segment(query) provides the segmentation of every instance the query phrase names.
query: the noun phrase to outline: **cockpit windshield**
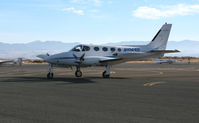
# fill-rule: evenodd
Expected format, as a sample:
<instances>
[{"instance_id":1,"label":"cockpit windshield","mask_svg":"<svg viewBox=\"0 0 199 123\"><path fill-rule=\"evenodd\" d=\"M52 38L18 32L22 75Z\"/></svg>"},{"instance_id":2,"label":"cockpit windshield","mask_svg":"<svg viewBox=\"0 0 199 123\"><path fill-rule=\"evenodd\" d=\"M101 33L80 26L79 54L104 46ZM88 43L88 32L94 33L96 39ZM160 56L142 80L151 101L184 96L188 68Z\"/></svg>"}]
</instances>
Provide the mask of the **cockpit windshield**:
<instances>
[{"instance_id":1,"label":"cockpit windshield","mask_svg":"<svg viewBox=\"0 0 199 123\"><path fill-rule=\"evenodd\" d=\"M73 51L79 52L82 51L82 45L77 45L79 46L75 46L72 50Z\"/></svg>"},{"instance_id":2,"label":"cockpit windshield","mask_svg":"<svg viewBox=\"0 0 199 123\"><path fill-rule=\"evenodd\" d=\"M82 45L78 45L76 46L71 50L77 52L85 51L89 51L90 49L90 47L88 46Z\"/></svg>"}]
</instances>

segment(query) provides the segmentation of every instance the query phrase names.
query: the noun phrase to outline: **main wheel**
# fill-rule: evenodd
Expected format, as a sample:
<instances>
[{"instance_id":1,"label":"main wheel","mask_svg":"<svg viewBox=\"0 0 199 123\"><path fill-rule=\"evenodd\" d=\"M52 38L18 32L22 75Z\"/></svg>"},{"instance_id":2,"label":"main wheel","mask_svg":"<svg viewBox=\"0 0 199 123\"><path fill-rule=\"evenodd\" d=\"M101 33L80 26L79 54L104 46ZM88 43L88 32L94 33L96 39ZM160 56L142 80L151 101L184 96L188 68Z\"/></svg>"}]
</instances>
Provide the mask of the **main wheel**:
<instances>
[{"instance_id":1,"label":"main wheel","mask_svg":"<svg viewBox=\"0 0 199 123\"><path fill-rule=\"evenodd\" d=\"M80 71L76 71L75 74L76 77L82 77L82 72Z\"/></svg>"},{"instance_id":2,"label":"main wheel","mask_svg":"<svg viewBox=\"0 0 199 123\"><path fill-rule=\"evenodd\" d=\"M50 71L47 75L47 79L53 79L53 73L50 73Z\"/></svg>"},{"instance_id":3,"label":"main wheel","mask_svg":"<svg viewBox=\"0 0 199 123\"><path fill-rule=\"evenodd\" d=\"M103 78L109 78L110 76L110 74L107 75L105 70L102 74Z\"/></svg>"}]
</instances>

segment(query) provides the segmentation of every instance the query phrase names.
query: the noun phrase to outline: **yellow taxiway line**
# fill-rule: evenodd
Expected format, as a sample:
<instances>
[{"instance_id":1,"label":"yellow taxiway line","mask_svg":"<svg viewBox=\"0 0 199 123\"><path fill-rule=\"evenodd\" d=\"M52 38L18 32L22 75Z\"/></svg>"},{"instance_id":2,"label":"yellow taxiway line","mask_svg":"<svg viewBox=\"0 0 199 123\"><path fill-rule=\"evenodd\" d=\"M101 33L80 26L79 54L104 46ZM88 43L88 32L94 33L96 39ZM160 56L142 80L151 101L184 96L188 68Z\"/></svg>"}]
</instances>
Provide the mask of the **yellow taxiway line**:
<instances>
[{"instance_id":1,"label":"yellow taxiway line","mask_svg":"<svg viewBox=\"0 0 199 123\"><path fill-rule=\"evenodd\" d=\"M165 82L148 82L150 83L145 83L144 86L146 86L150 87L155 85L167 83Z\"/></svg>"}]
</instances>

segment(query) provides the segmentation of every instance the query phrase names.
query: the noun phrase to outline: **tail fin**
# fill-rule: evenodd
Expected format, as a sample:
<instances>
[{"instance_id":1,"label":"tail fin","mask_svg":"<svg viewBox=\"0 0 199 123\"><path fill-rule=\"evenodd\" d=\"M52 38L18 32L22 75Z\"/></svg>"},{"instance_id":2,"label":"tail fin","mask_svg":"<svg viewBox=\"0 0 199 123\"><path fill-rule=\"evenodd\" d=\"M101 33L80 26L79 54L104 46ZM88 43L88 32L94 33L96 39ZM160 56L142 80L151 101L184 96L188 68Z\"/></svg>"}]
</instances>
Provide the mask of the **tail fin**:
<instances>
[{"instance_id":1,"label":"tail fin","mask_svg":"<svg viewBox=\"0 0 199 123\"><path fill-rule=\"evenodd\" d=\"M166 48L166 47L168 40L170 32L172 25L173 24L169 24L165 23L154 37L152 40L147 46L152 49L159 50L165 50Z\"/></svg>"}]
</instances>

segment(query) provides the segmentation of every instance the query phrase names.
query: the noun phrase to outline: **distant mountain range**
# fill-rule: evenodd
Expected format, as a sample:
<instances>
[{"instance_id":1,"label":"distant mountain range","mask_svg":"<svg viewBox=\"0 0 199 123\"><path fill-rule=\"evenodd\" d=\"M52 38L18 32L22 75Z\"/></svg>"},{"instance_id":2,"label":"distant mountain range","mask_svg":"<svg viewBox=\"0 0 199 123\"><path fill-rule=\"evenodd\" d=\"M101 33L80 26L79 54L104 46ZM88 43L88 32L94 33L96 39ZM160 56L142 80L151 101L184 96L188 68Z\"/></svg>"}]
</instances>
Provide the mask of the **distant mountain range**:
<instances>
[{"instance_id":1,"label":"distant mountain range","mask_svg":"<svg viewBox=\"0 0 199 123\"><path fill-rule=\"evenodd\" d=\"M72 43L65 43L58 41L48 41L44 42L40 41L35 41L33 42L28 43L22 44L24 43L15 44L1 43L0 41L0 58L16 58L20 57L27 58L36 58L36 55L41 54L47 53L52 54L68 51L76 45L80 43L76 42ZM168 44L167 49L177 49L181 51L180 53L170 54L166 55L169 56L188 56L199 57L199 41L183 40L185 41L169 41ZM103 45L114 45L112 46L119 45L144 45L150 42L148 41L121 41L123 42L109 43Z\"/></svg>"}]
</instances>

